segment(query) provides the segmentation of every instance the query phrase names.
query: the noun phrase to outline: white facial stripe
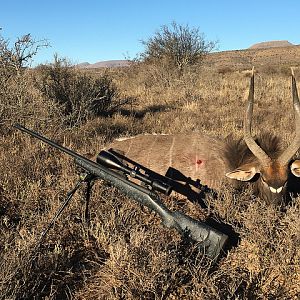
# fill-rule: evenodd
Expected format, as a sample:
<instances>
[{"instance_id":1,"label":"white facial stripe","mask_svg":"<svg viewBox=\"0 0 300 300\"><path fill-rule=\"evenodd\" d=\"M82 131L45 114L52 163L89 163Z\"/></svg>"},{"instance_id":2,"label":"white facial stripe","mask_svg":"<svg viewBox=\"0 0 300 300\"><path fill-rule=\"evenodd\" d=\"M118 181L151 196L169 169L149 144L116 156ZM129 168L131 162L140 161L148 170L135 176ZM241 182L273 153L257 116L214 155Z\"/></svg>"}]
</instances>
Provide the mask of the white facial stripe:
<instances>
[{"instance_id":1,"label":"white facial stripe","mask_svg":"<svg viewBox=\"0 0 300 300\"><path fill-rule=\"evenodd\" d=\"M280 193L282 191L283 187L281 187L277 188L277 189L270 186L271 187L269 187L271 192L274 193Z\"/></svg>"}]
</instances>

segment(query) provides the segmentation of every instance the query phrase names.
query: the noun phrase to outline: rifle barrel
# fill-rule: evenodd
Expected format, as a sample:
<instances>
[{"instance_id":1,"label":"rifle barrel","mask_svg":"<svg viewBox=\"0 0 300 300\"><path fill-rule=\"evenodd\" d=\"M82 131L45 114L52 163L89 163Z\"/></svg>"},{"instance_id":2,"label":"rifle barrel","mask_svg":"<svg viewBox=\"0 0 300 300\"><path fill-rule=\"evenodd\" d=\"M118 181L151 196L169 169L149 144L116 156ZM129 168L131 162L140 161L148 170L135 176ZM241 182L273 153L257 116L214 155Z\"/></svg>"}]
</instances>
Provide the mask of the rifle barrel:
<instances>
[{"instance_id":1,"label":"rifle barrel","mask_svg":"<svg viewBox=\"0 0 300 300\"><path fill-rule=\"evenodd\" d=\"M13 127L22 131L44 142L62 151L75 158L81 159L84 160L88 160L85 157L69 149L58 144L43 136L38 133L27 128L19 124L14 124Z\"/></svg>"}]
</instances>

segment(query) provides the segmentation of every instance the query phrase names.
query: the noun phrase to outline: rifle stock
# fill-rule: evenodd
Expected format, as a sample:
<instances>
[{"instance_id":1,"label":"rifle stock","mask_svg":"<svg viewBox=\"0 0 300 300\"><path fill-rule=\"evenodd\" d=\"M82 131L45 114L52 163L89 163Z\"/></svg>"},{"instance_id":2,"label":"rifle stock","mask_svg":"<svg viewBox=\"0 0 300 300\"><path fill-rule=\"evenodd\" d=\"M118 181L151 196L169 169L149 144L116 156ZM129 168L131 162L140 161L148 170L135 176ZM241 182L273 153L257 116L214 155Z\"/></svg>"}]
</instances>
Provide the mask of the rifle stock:
<instances>
[{"instance_id":1,"label":"rifle stock","mask_svg":"<svg viewBox=\"0 0 300 300\"><path fill-rule=\"evenodd\" d=\"M75 163L82 168L89 174L108 182L127 196L133 199L140 204L145 206L157 213L166 227L175 229L184 236L189 238L194 241L198 242L199 249L210 258L214 260L217 258L224 248L228 240L228 236L212 227L202 222L200 222L178 211L172 211L167 208L161 200L159 196L155 191L154 187L159 186L158 191L169 193L170 191L169 187L161 182L155 184L152 190L131 181L117 172L99 163L94 162L71 150L58 144L43 136L21 125L17 124L14 127L66 153L75 159Z\"/></svg>"}]
</instances>

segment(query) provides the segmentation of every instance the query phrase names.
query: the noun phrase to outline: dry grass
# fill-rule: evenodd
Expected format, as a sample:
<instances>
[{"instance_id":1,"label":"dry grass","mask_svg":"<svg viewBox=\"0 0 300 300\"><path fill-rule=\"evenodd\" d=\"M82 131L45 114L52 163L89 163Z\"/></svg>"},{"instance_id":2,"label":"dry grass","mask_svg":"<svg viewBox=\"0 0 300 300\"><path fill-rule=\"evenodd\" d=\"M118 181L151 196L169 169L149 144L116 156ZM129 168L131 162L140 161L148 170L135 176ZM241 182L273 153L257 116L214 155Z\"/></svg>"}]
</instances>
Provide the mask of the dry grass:
<instances>
[{"instance_id":1,"label":"dry grass","mask_svg":"<svg viewBox=\"0 0 300 300\"><path fill-rule=\"evenodd\" d=\"M114 81L123 97L131 97L132 102L112 116L94 118L77 128L65 129L56 109L31 87L30 80L26 81L22 99L26 99L26 115L19 103L14 103L14 109L6 112L7 119L1 124L0 161L1 170L0 195L0 265L0 299L298 299L300 295L300 230L300 197L283 212L252 197L250 189L239 195L227 190L216 198L207 194L208 210L203 210L198 204L179 200L173 197L163 199L170 208L180 210L199 219L214 218L230 225L240 236L240 243L229 252L225 253L217 265L213 265L190 245L183 241L175 231L164 228L156 216L100 181L94 185L91 206L91 223L88 229L83 221L84 203L84 188L77 194L35 254L35 259L30 261L30 255L39 234L54 214L66 193L77 179L74 163L65 155L12 129L10 124L20 121L56 141L80 153L96 154L104 145L115 137L148 132L165 133L199 131L223 137L230 133L241 137L244 98L248 83L248 74L227 72L221 73L208 69L196 70L179 79L170 78L162 80L155 69L151 70L140 67L110 71ZM254 126L256 132L263 129L279 134L286 144L293 135L293 116L288 76L281 74L263 76L256 74L256 98Z\"/></svg>"}]
</instances>

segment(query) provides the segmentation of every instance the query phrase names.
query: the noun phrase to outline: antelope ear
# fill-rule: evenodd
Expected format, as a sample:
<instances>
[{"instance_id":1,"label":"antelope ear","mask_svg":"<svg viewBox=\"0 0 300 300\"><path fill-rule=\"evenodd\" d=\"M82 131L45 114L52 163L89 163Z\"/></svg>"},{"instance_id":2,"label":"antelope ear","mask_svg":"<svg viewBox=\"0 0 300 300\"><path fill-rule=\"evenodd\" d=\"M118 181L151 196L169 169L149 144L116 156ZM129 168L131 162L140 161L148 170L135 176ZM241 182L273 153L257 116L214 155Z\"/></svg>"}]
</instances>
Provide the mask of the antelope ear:
<instances>
[{"instance_id":1,"label":"antelope ear","mask_svg":"<svg viewBox=\"0 0 300 300\"><path fill-rule=\"evenodd\" d=\"M252 179L255 175L257 173L259 173L259 171L256 164L252 164L250 163L241 166L232 171L225 174L227 177L233 179L243 181L248 181Z\"/></svg>"},{"instance_id":2,"label":"antelope ear","mask_svg":"<svg viewBox=\"0 0 300 300\"><path fill-rule=\"evenodd\" d=\"M290 168L293 175L297 177L300 177L300 160L296 160L291 164Z\"/></svg>"}]
</instances>

